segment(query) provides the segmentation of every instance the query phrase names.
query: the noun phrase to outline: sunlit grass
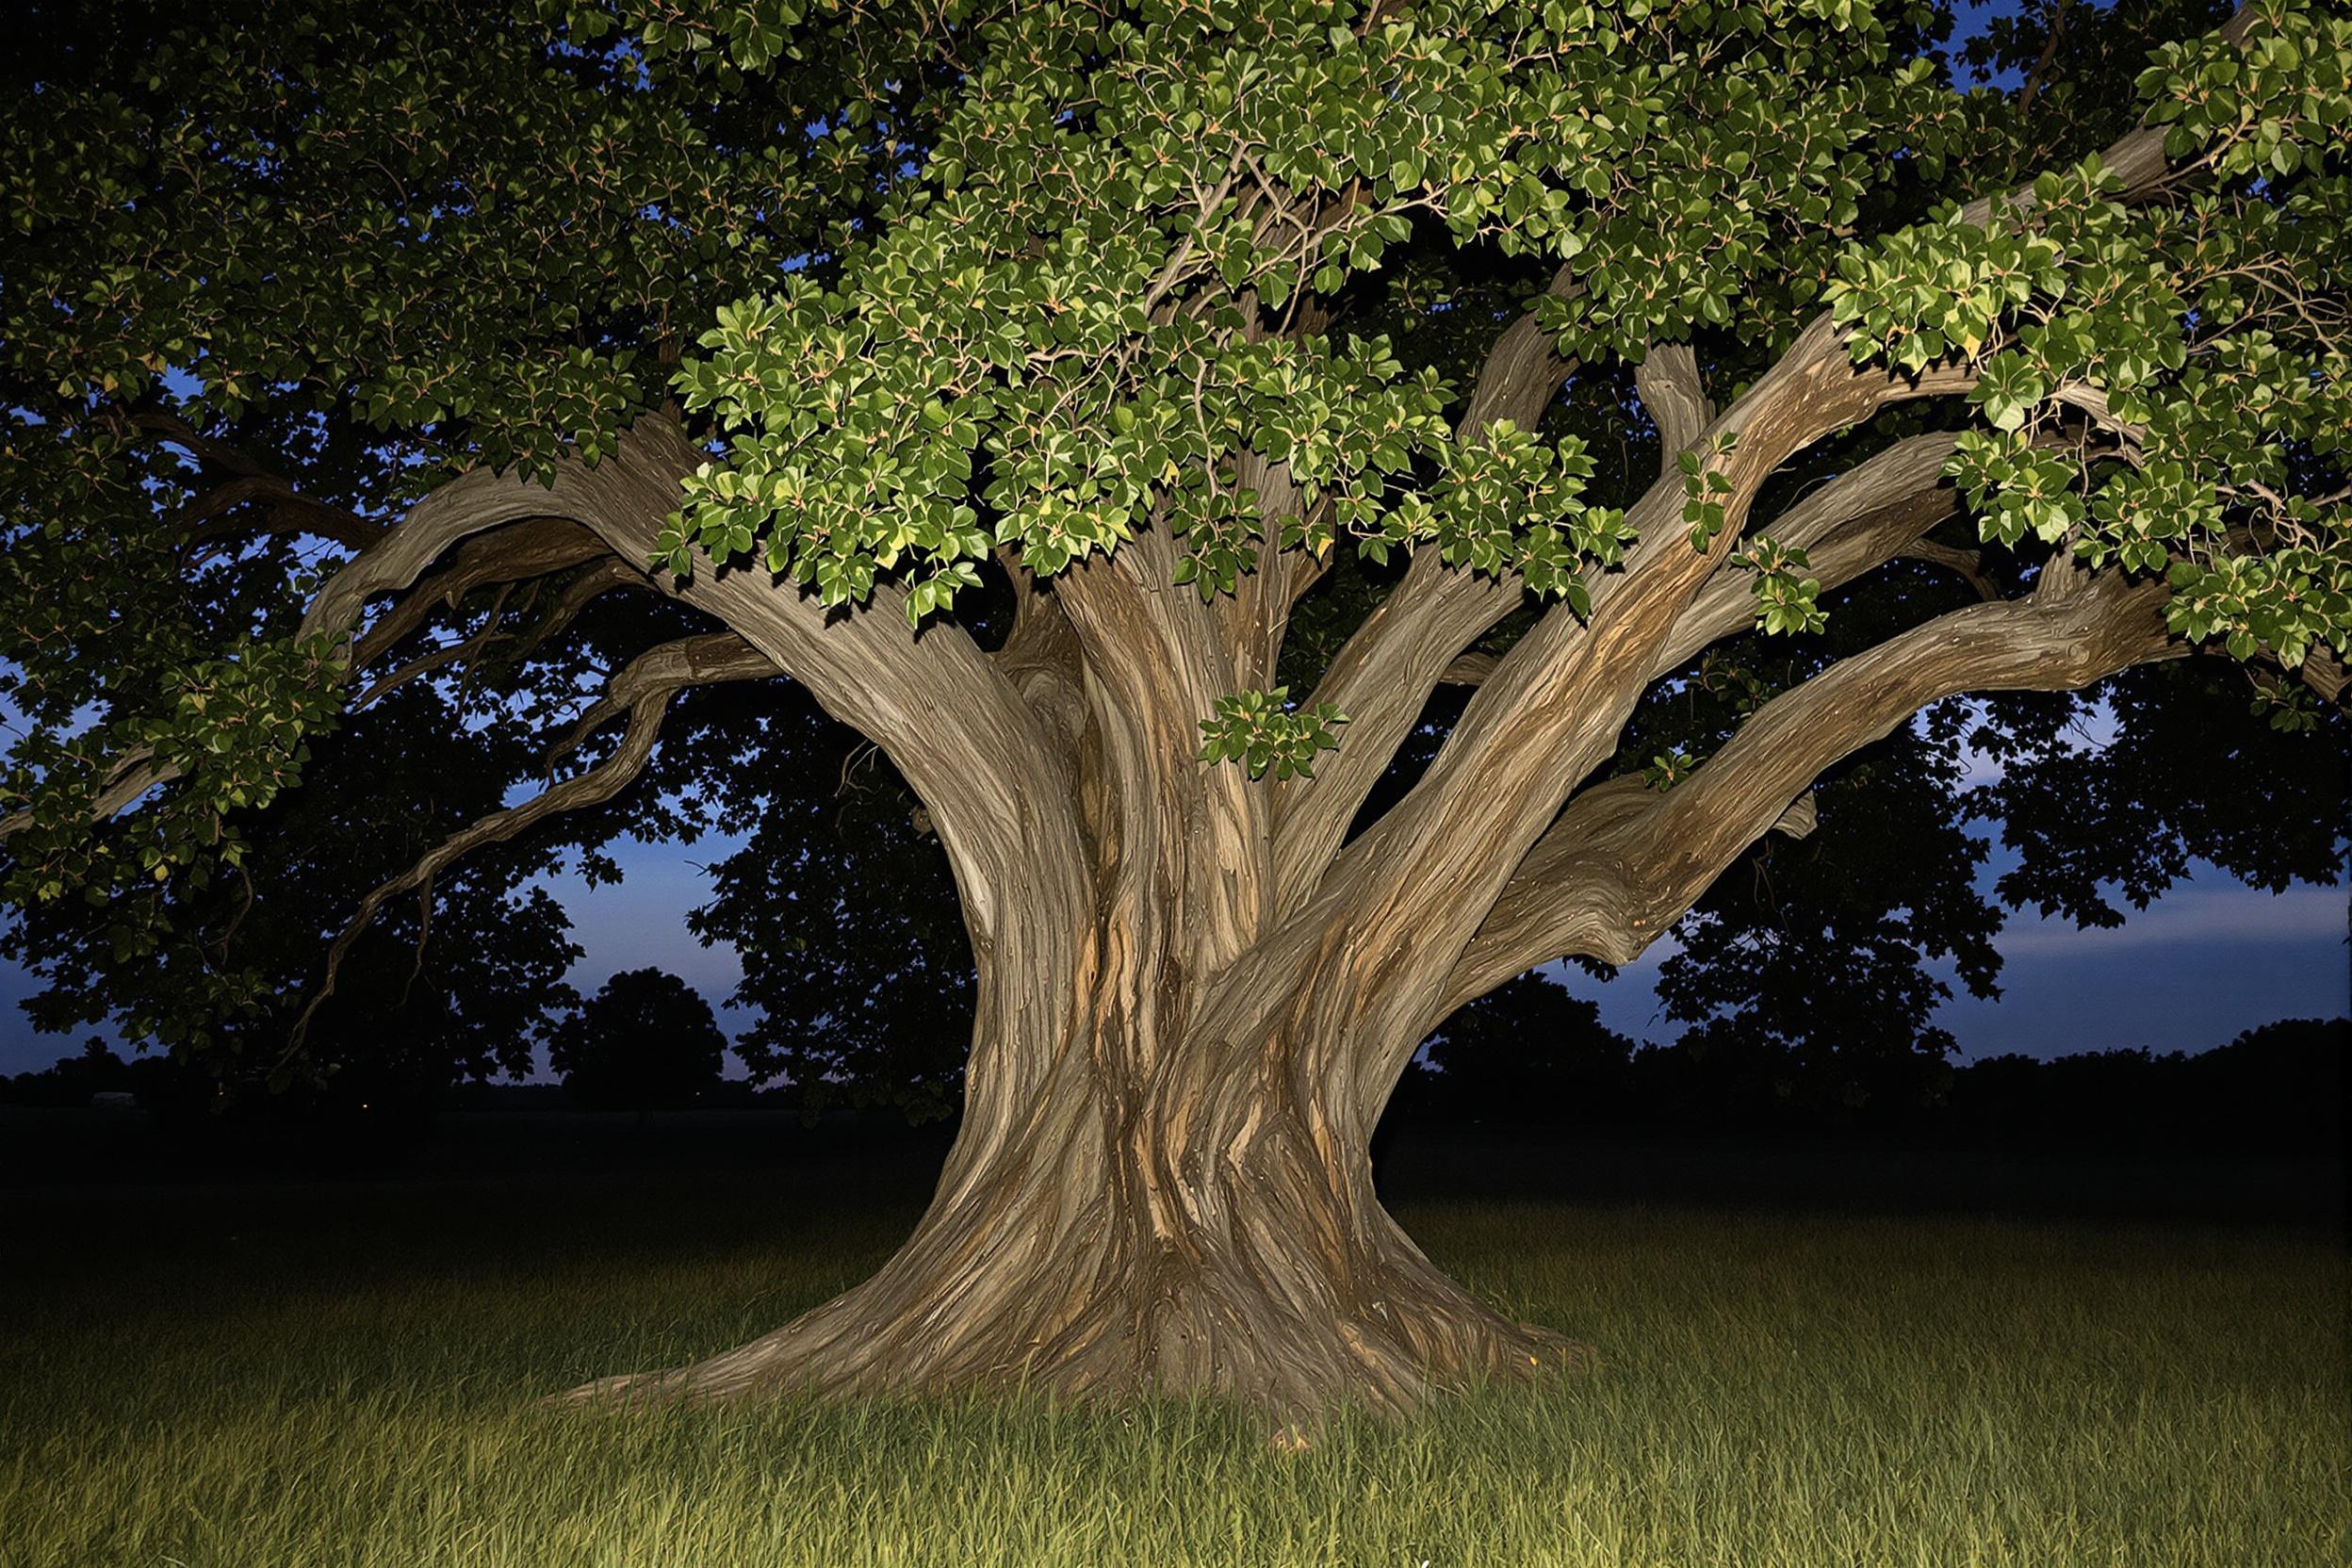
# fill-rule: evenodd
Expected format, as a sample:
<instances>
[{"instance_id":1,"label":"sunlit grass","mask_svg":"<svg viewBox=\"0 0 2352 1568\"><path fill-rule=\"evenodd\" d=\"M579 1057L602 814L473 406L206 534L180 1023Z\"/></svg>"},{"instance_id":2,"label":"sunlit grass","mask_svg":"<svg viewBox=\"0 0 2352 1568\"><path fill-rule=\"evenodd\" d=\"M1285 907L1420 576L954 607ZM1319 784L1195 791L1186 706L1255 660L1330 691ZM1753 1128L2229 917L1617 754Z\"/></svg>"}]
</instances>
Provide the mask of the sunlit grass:
<instances>
[{"instance_id":1,"label":"sunlit grass","mask_svg":"<svg viewBox=\"0 0 2352 1568\"><path fill-rule=\"evenodd\" d=\"M1122 1415L986 1404L745 1408L612 1416L550 1412L536 1397L595 1374L688 1360L767 1329L874 1265L910 1215L896 1208L825 1215L813 1193L678 1180L634 1195L367 1193L185 1204L65 1247L56 1216L0 1246L0 1563L551 1568L561 1565L948 1564L1918 1565L2342 1566L2347 1562L2345 1264L2340 1240L2316 1234L1489 1204L1407 1206L1402 1216L1438 1261L1516 1312L1595 1340L1603 1370L1542 1393L1494 1392L1396 1429L1343 1420L1300 1456L1269 1448L1263 1427L1225 1411L1171 1403Z\"/></svg>"}]
</instances>

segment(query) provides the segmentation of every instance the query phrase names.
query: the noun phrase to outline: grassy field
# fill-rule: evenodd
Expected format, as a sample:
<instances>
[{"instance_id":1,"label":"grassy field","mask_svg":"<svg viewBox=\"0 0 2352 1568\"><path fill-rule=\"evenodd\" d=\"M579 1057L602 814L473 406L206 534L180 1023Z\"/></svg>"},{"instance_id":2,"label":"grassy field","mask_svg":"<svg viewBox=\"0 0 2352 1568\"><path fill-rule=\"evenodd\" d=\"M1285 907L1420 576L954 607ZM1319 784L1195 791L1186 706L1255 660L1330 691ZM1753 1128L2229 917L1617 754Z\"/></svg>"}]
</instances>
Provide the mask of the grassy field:
<instances>
[{"instance_id":1,"label":"grassy field","mask_svg":"<svg viewBox=\"0 0 2352 1568\"><path fill-rule=\"evenodd\" d=\"M983 1405L739 1409L613 1417L549 1413L534 1397L597 1373L688 1360L766 1329L871 1268L912 1217L904 1198L844 1207L806 1178L674 1173L631 1180L8 1196L0 1269L0 1563L13 1568L147 1563L183 1568L1079 1564L1633 1565L2252 1568L2352 1562L2346 1443L2346 1257L2328 1233L1484 1201L1398 1205L1436 1259L1513 1310L1596 1341L1606 1367L1547 1393L1494 1392L1396 1429L1343 1421L1303 1456L1270 1450L1262 1429L1223 1412L1171 1404L1118 1416Z\"/></svg>"}]
</instances>

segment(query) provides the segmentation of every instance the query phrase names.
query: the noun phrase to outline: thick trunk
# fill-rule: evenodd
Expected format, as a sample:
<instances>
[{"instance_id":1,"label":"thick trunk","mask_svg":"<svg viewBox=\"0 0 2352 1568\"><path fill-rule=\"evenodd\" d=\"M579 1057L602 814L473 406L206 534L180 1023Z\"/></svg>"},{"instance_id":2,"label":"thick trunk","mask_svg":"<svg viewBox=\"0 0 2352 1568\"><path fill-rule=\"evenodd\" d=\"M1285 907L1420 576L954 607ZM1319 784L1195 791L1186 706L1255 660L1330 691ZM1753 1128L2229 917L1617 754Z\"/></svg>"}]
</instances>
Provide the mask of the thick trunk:
<instances>
[{"instance_id":1,"label":"thick trunk","mask_svg":"<svg viewBox=\"0 0 2352 1568\"><path fill-rule=\"evenodd\" d=\"M1325 1053L1160 1042L1148 1071L1100 1026L1120 1010L1081 1004L1049 1077L1028 1097L976 1095L932 1203L905 1245L873 1278L764 1337L691 1366L592 1383L575 1396L720 1397L799 1391L827 1396L1020 1387L1063 1398L1207 1393L1292 1422L1345 1404L1393 1414L1433 1394L1486 1380L1520 1380L1582 1364L1589 1352L1560 1333L1504 1318L1437 1270L1381 1207L1373 1189L1365 1126L1297 1065Z\"/></svg>"}]
</instances>

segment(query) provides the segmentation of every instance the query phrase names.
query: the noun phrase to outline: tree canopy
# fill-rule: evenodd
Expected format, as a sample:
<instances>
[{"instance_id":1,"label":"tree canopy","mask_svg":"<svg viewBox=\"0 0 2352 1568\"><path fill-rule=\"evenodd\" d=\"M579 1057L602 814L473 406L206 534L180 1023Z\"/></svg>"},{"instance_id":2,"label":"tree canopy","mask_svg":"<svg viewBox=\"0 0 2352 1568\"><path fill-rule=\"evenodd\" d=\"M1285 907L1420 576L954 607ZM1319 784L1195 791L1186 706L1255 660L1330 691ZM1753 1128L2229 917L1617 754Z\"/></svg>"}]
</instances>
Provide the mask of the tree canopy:
<instances>
[{"instance_id":1,"label":"tree canopy","mask_svg":"<svg viewBox=\"0 0 2352 1568\"><path fill-rule=\"evenodd\" d=\"M1812 485L1876 445L1887 485L1948 474L1963 487L1981 570L2030 588L2046 559L2163 581L2167 629L2250 662L2265 717L2300 729L2337 694L2347 609L2342 467L2343 20L2295 6L2249 6L2219 34L2195 7L2000 19L1966 53L2031 75L2020 92L1955 94L1931 46L1948 17L1839 2L1775 8L333 8L299 18L237 6L203 22L138 7L95 28L72 7L36 8L10 113L7 474L13 899L85 899L110 949L137 960L221 928L190 906L351 696L358 665L474 669L468 711L537 718L587 677L555 628L642 562L547 560L547 581L478 568L442 584L475 624L430 642L427 614L395 614L337 650L302 612L323 570L456 473L549 475L566 453L593 463L639 415L674 398L713 442L653 550L678 574L759 557L828 604L886 596L890 612L988 623L972 594L998 563L1037 584L1147 530L1170 539L1169 576L1263 621L1262 585L1357 551L1373 570L1295 609L1293 636L1200 712L1208 755L1285 776L1348 739L1346 670L1313 706L1297 702L1410 547L1582 614L1630 541L1645 476L1604 447L1696 432L1694 394L1732 395L1807 333L1898 377L1868 402L1965 397L1976 419L1947 435L1845 438ZM1823 514L1749 529L1719 576L1745 583L1759 631L1808 641L1850 572ZM122 1007L134 1033L193 1040L296 982L285 965L233 959L170 969L180 1007ZM1684 489L1651 528L1700 546L1757 500L1730 424L1677 456ZM1512 419L1462 401L1527 297L1545 352L1575 373L1568 401ZM2186 841L2160 828L2116 835L2056 902L2089 910L2116 845L2177 874ZM1640 762L1669 783L1692 738L1659 734ZM2037 808L2013 789L2007 816L2029 840ZM2328 821L2295 865L2332 853Z\"/></svg>"}]
</instances>

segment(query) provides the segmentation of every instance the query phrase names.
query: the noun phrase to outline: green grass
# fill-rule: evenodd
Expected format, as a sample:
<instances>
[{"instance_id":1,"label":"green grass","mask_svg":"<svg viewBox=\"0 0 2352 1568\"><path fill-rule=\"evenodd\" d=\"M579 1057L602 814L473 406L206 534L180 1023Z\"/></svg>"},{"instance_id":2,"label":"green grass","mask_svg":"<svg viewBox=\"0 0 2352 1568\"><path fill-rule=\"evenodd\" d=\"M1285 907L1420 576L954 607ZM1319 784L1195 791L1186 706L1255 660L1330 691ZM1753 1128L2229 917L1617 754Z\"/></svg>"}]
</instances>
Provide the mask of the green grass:
<instances>
[{"instance_id":1,"label":"green grass","mask_svg":"<svg viewBox=\"0 0 2352 1568\"><path fill-rule=\"evenodd\" d=\"M1799 1565L2231 1568L2347 1563L2346 1264L2327 1235L1483 1203L1406 1205L1402 1217L1438 1261L1517 1312L1594 1339L1607 1361L1596 1376L1540 1393L1498 1390L1396 1429L1343 1420L1309 1454L1282 1455L1245 1418L1177 1403L1119 1414L946 1404L573 1415L533 1399L593 1374L688 1360L768 1328L870 1268L911 1216L897 1206L826 1216L814 1193L743 1176L564 1189L318 1192L24 1209L0 1259L0 1564L17 1568L116 1564L549 1568L560 1565L909 1564Z\"/></svg>"}]
</instances>

